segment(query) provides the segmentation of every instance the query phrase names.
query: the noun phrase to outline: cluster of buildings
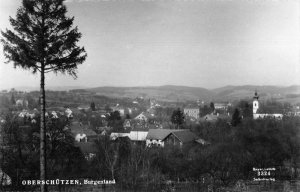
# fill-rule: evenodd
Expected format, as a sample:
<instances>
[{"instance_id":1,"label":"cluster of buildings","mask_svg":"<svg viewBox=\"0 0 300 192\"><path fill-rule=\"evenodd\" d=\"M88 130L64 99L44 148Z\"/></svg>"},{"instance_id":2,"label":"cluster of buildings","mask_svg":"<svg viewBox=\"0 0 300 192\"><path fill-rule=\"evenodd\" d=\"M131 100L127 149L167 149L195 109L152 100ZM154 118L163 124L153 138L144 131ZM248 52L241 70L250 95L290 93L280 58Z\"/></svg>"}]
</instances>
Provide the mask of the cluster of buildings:
<instances>
[{"instance_id":1,"label":"cluster of buildings","mask_svg":"<svg viewBox=\"0 0 300 192\"><path fill-rule=\"evenodd\" d=\"M164 147L167 145L173 145L181 147L187 144L204 145L209 143L200 138L188 129L167 129L159 122L155 121L156 112L155 111L157 107L162 107L154 100L150 100L150 107L145 111L137 115L132 119L125 119L123 124L124 132L112 132L113 128L106 125L102 127L96 127L96 130L91 129L89 125L84 125L76 120L73 120L72 124L68 127L74 137L76 144L86 156L87 159L92 158L95 154L94 140L98 139L99 136L108 135L112 141L116 141L120 139L127 139L134 143L142 143L148 147L155 146ZM230 103L214 103L214 111L203 116L201 116L200 105L193 107L189 106L182 109L186 119L196 123L204 121L208 121L213 122L219 119L228 119L232 118L228 112L232 104ZM259 95L255 92L252 105L253 109L253 119L269 118L282 119L283 114L276 113L272 114L260 113ZM73 112L69 107L63 111L53 110L45 115L54 118L59 118L60 115L64 115L69 118L73 118ZM34 118L39 111L35 109L33 110L24 110L19 113L19 117L23 118L26 117L31 118L34 122ZM121 107L118 105L111 107L111 111L119 111L120 115L123 116L129 112L125 112L125 108ZM108 113L107 110L101 108L93 112L98 113L102 113L101 118L105 118ZM80 110L90 110L90 106L82 106L77 108ZM26 105L26 102L18 100L19 105ZM139 100L134 100L132 104L138 104ZM300 115L300 112L297 112L290 115Z\"/></svg>"},{"instance_id":2,"label":"cluster of buildings","mask_svg":"<svg viewBox=\"0 0 300 192\"><path fill-rule=\"evenodd\" d=\"M158 129L138 130L134 129L127 132L111 132L109 135L110 140L114 142L118 142L120 140L127 140L133 144L144 145L148 147L154 147L152 146L160 147L164 147L168 145L176 146L180 148L186 145L205 145L209 143L200 138L194 133L187 129L166 129L156 128ZM98 134L86 126L79 124L81 123L75 122L71 127L71 132L75 138L75 145L79 147L85 156L88 160L94 157L97 153L97 149L94 141L106 134Z\"/></svg>"}]
</instances>

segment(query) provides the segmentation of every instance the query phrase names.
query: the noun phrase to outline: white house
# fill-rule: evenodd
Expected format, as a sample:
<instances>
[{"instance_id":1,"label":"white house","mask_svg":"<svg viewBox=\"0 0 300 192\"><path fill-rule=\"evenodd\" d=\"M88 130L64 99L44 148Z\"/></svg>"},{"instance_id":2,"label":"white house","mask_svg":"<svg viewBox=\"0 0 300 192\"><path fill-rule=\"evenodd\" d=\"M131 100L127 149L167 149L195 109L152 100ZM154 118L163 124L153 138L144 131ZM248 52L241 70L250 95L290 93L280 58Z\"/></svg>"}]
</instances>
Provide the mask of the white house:
<instances>
[{"instance_id":1,"label":"white house","mask_svg":"<svg viewBox=\"0 0 300 192\"><path fill-rule=\"evenodd\" d=\"M119 106L119 105L118 103L115 107L111 107L112 109L112 111L119 111L120 115L120 116L124 116L125 114L125 109Z\"/></svg>"},{"instance_id":2,"label":"white house","mask_svg":"<svg viewBox=\"0 0 300 192\"><path fill-rule=\"evenodd\" d=\"M16 101L16 106L23 107L28 107L28 101L24 99L20 99Z\"/></svg>"},{"instance_id":3,"label":"white house","mask_svg":"<svg viewBox=\"0 0 300 192\"><path fill-rule=\"evenodd\" d=\"M111 133L110 138L112 140L116 140L118 138L127 137L132 141L146 141L146 138L148 134L148 131L132 131L128 133L114 133L116 132Z\"/></svg>"},{"instance_id":4,"label":"white house","mask_svg":"<svg viewBox=\"0 0 300 192\"><path fill-rule=\"evenodd\" d=\"M228 110L228 107L231 106L231 103L214 103L214 108L217 110Z\"/></svg>"},{"instance_id":5,"label":"white house","mask_svg":"<svg viewBox=\"0 0 300 192\"><path fill-rule=\"evenodd\" d=\"M65 112L67 117L69 118L73 117L72 112L72 110L68 108L65 110Z\"/></svg>"},{"instance_id":6,"label":"white house","mask_svg":"<svg viewBox=\"0 0 300 192\"><path fill-rule=\"evenodd\" d=\"M83 133L79 133L75 135L75 141L80 142L87 142L87 135Z\"/></svg>"},{"instance_id":7,"label":"white house","mask_svg":"<svg viewBox=\"0 0 300 192\"><path fill-rule=\"evenodd\" d=\"M148 134L148 131L131 131L129 134L129 139L132 141L146 141L146 138Z\"/></svg>"},{"instance_id":8,"label":"white house","mask_svg":"<svg viewBox=\"0 0 300 192\"><path fill-rule=\"evenodd\" d=\"M283 114L253 114L253 118L256 119L271 118L277 119L280 120L283 118Z\"/></svg>"},{"instance_id":9,"label":"white house","mask_svg":"<svg viewBox=\"0 0 300 192\"><path fill-rule=\"evenodd\" d=\"M53 111L51 112L52 118L57 119L58 117L57 113L55 112L57 111Z\"/></svg>"},{"instance_id":10,"label":"white house","mask_svg":"<svg viewBox=\"0 0 300 192\"><path fill-rule=\"evenodd\" d=\"M73 122L73 123L70 128L71 129L71 133L73 134L75 141L80 142L89 142L96 139L97 138L97 134L87 126L83 125L82 124L77 122Z\"/></svg>"},{"instance_id":11,"label":"white house","mask_svg":"<svg viewBox=\"0 0 300 192\"><path fill-rule=\"evenodd\" d=\"M150 114L146 113L147 112L142 112L142 113L135 117L134 119L144 121L148 121L150 117Z\"/></svg>"}]
</instances>

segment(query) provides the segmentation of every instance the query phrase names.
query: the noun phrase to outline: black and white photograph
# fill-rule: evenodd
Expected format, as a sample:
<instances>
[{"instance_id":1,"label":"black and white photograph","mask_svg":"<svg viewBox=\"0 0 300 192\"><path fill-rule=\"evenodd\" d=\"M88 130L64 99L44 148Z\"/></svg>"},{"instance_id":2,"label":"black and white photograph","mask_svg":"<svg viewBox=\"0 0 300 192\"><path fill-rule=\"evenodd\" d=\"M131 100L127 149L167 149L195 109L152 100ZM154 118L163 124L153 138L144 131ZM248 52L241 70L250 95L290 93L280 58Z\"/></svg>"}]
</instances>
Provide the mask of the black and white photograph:
<instances>
[{"instance_id":1,"label":"black and white photograph","mask_svg":"<svg viewBox=\"0 0 300 192\"><path fill-rule=\"evenodd\" d=\"M36 192L223 192L300 192L300 0L0 0L0 191L15 192L25 191Z\"/></svg>"}]
</instances>

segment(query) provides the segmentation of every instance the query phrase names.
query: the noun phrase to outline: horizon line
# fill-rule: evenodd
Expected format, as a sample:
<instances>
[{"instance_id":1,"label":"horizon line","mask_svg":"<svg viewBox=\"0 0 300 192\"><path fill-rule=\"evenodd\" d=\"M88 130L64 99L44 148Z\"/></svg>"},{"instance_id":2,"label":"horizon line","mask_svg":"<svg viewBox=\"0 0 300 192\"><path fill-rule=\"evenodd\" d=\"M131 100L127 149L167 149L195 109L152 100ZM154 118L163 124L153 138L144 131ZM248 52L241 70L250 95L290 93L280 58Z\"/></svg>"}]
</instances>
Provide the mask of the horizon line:
<instances>
[{"instance_id":1,"label":"horizon line","mask_svg":"<svg viewBox=\"0 0 300 192\"><path fill-rule=\"evenodd\" d=\"M226 85L214 88L208 88L200 86L179 85L171 84L166 84L164 85L147 85L127 86L117 86L113 85L93 86L87 86L75 85L55 86L47 86L46 85L45 90L57 89L68 88L70 88L66 90L83 89L103 88L105 87L108 88L141 88L160 87L165 87L169 86L178 87L196 88L200 88L210 90L218 89L228 87L233 87L252 86L262 87L266 86L283 87L287 87L300 86L300 84L282 85L266 85L268 84L260 85L249 84L235 85ZM29 91L39 90L41 89L37 86L16 86L14 87L6 88L2 88L0 89L1 91L14 89L18 90L19 89L33 89Z\"/></svg>"}]
</instances>

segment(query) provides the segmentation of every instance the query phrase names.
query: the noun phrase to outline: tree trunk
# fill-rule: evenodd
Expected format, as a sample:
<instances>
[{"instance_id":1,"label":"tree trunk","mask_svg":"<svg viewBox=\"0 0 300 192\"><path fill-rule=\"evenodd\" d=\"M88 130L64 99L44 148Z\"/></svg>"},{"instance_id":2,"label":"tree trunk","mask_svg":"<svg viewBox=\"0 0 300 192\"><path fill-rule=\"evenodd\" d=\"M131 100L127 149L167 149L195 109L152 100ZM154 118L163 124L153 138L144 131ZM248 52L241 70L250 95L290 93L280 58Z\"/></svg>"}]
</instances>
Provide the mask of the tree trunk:
<instances>
[{"instance_id":1,"label":"tree trunk","mask_svg":"<svg viewBox=\"0 0 300 192\"><path fill-rule=\"evenodd\" d=\"M114 180L114 166L112 166L111 169L112 180Z\"/></svg>"},{"instance_id":2,"label":"tree trunk","mask_svg":"<svg viewBox=\"0 0 300 192\"><path fill-rule=\"evenodd\" d=\"M45 120L45 111L46 113L45 106L45 77L44 66L42 65L41 73L40 92L40 102L41 112L40 131L40 179L43 181L47 180L46 179L46 151L45 132L46 125ZM41 184L40 186L41 188L41 192L46 192L46 185Z\"/></svg>"}]
</instances>

